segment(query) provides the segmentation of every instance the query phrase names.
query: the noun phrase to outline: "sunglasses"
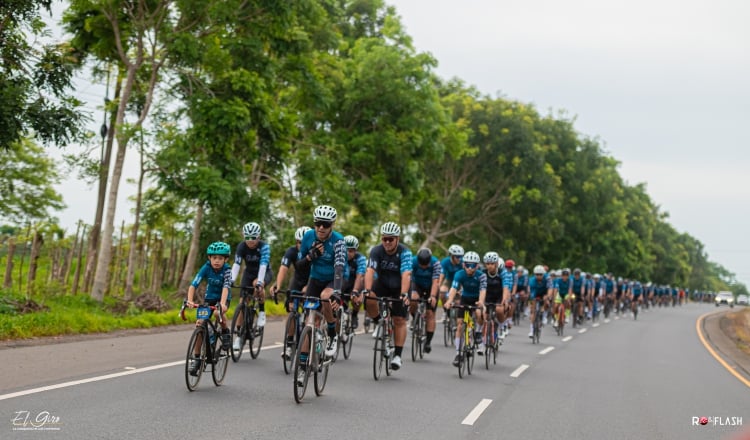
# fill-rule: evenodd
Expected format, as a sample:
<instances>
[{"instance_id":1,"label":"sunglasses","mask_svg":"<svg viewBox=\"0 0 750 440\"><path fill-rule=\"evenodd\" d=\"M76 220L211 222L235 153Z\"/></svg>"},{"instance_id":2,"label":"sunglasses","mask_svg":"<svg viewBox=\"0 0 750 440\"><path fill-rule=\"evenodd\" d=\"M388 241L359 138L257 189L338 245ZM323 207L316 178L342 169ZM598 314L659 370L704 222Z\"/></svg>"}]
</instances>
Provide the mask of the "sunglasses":
<instances>
[{"instance_id":1,"label":"sunglasses","mask_svg":"<svg viewBox=\"0 0 750 440\"><path fill-rule=\"evenodd\" d=\"M315 221L314 224L315 227L322 227L326 229L331 228L331 227L333 223L329 221Z\"/></svg>"},{"instance_id":2,"label":"sunglasses","mask_svg":"<svg viewBox=\"0 0 750 440\"><path fill-rule=\"evenodd\" d=\"M477 263L464 263L465 267L465 268L470 269L475 269L479 266L478 265Z\"/></svg>"},{"instance_id":3,"label":"sunglasses","mask_svg":"<svg viewBox=\"0 0 750 440\"><path fill-rule=\"evenodd\" d=\"M396 240L396 237L389 236L387 237L382 237L382 241L385 243L390 243Z\"/></svg>"},{"instance_id":4,"label":"sunglasses","mask_svg":"<svg viewBox=\"0 0 750 440\"><path fill-rule=\"evenodd\" d=\"M249 240L253 241L258 239L258 236L246 236L248 235L244 236L245 240Z\"/></svg>"}]
</instances>

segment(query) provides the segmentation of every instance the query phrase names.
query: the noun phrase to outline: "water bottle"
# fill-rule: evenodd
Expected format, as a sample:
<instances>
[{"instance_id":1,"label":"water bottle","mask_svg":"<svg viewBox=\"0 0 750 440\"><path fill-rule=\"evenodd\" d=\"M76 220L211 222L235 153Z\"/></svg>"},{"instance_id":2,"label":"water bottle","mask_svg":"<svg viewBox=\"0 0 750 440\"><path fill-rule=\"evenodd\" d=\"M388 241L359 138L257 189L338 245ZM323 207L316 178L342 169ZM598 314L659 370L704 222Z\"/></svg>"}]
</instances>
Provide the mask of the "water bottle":
<instances>
[{"instance_id":1,"label":"water bottle","mask_svg":"<svg viewBox=\"0 0 750 440\"><path fill-rule=\"evenodd\" d=\"M315 344L315 350L318 354L322 353L322 348L324 335L323 334L319 329L316 329Z\"/></svg>"},{"instance_id":2,"label":"water bottle","mask_svg":"<svg viewBox=\"0 0 750 440\"><path fill-rule=\"evenodd\" d=\"M209 340L211 345L213 346L216 340L216 336L211 326L210 325L208 326Z\"/></svg>"}]
</instances>

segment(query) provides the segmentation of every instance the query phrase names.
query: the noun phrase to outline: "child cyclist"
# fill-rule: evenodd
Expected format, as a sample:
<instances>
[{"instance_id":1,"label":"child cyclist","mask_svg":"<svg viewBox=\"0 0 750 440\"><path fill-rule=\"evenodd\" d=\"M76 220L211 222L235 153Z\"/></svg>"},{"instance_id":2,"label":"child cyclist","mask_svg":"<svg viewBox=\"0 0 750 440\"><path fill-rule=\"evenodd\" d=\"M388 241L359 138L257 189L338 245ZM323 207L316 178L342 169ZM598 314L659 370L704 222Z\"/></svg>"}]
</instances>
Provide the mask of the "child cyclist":
<instances>
[{"instance_id":1,"label":"child cyclist","mask_svg":"<svg viewBox=\"0 0 750 440\"><path fill-rule=\"evenodd\" d=\"M229 349L231 338L224 314L227 310L230 302L231 268L227 263L231 253L230 246L223 242L214 242L207 247L208 261L201 267L188 289L187 307L197 306L193 301L196 289L202 281L206 280L205 302L213 306L219 304L222 317L222 328L221 341L224 349ZM190 360L189 370L191 375L196 375L200 367L200 349L203 341L198 338L193 348L194 358ZM198 320L195 325L201 325L202 320Z\"/></svg>"}]
</instances>

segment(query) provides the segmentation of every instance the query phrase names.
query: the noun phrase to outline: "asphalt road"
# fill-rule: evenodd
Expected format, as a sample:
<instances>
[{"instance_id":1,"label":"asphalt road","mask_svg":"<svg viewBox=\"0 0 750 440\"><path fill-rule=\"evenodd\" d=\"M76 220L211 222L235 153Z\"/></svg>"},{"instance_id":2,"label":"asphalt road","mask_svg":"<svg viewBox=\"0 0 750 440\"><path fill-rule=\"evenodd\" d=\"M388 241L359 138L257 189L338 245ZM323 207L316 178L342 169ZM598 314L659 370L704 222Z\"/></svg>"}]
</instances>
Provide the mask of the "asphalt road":
<instances>
[{"instance_id":1,"label":"asphalt road","mask_svg":"<svg viewBox=\"0 0 750 440\"><path fill-rule=\"evenodd\" d=\"M196 392L188 392L184 383L184 355L191 328L171 332L4 349L0 350L0 438L121 439L178 439L212 436L253 439L278 438L328 439L354 436L358 439L528 438L595 439L720 439L750 428L750 389L726 371L708 352L697 336L695 323L700 314L716 311L711 306L691 305L642 313L637 322L629 318L615 319L595 327L587 323L584 334L568 327L565 341L555 335L550 325L544 329L541 345L532 345L527 337L528 322L512 330L496 364L488 372L479 356L472 375L461 380L451 362L455 351L442 345L442 333L436 334L431 355L413 364L406 343L403 369L374 382L372 375L372 337L358 334L350 360L341 359L332 367L324 396L315 398L311 383L303 404L295 404L292 394L292 377L284 374L280 359L281 322L269 322L260 358L254 360L246 353L239 363L230 364L224 386L214 387L209 374L203 377ZM711 417L707 425L694 424L695 417ZM732 417L741 418L744 426L731 426Z\"/></svg>"}]
</instances>

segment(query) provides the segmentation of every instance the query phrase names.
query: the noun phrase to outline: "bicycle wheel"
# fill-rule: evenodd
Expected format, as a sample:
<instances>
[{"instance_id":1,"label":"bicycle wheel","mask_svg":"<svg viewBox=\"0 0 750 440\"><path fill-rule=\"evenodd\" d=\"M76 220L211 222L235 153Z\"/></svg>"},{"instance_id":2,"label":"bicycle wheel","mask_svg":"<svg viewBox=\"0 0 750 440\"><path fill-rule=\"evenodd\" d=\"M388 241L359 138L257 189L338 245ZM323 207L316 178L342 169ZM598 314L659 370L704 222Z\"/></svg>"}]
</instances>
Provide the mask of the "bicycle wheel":
<instances>
[{"instance_id":1,"label":"bicycle wheel","mask_svg":"<svg viewBox=\"0 0 750 440\"><path fill-rule=\"evenodd\" d=\"M199 382L205 367L206 361L205 327L196 327L189 341L184 372L187 387L190 392L195 390ZM196 358L193 353L194 353L194 347L199 339L201 342L200 354L196 357L199 360L200 364L195 375L190 374L190 360Z\"/></svg>"},{"instance_id":2,"label":"bicycle wheel","mask_svg":"<svg viewBox=\"0 0 750 440\"><path fill-rule=\"evenodd\" d=\"M475 354L475 347L473 343L472 338L470 338L466 346L465 345L466 355L465 355L467 362L467 375L471 375L474 363Z\"/></svg>"},{"instance_id":3,"label":"bicycle wheel","mask_svg":"<svg viewBox=\"0 0 750 440\"><path fill-rule=\"evenodd\" d=\"M489 370L490 362L491 352L494 352L494 343L493 339L494 329L494 323L490 322L486 324L485 353L485 365L487 370Z\"/></svg>"},{"instance_id":4,"label":"bicycle wheel","mask_svg":"<svg viewBox=\"0 0 750 440\"><path fill-rule=\"evenodd\" d=\"M264 333L264 327L258 327L257 323L258 319L258 312L256 308L248 309L250 322L248 324L250 344L250 352L252 359L256 359L260 352L262 345Z\"/></svg>"},{"instance_id":5,"label":"bicycle wheel","mask_svg":"<svg viewBox=\"0 0 750 440\"><path fill-rule=\"evenodd\" d=\"M284 333L284 344L282 348L284 351L282 354L282 360L284 371L288 375L293 369L294 360L296 357L296 348L297 342L294 337L296 335L297 331L296 327L298 322L294 313L289 313L286 321ZM288 357L285 355L287 347L291 350ZM290 336L289 331L290 326L292 329L292 333ZM289 342L289 337L292 336L292 343Z\"/></svg>"},{"instance_id":6,"label":"bicycle wheel","mask_svg":"<svg viewBox=\"0 0 750 440\"><path fill-rule=\"evenodd\" d=\"M448 347L452 345L451 341L452 337L452 336L450 332L450 322L447 316L448 315L446 315L443 322L444 326L444 343L445 347Z\"/></svg>"},{"instance_id":7,"label":"bicycle wheel","mask_svg":"<svg viewBox=\"0 0 750 440\"><path fill-rule=\"evenodd\" d=\"M379 380L381 376L382 372L383 366L386 362L385 355L385 338L381 333L381 336L376 339L374 343L373 354L373 374L375 380Z\"/></svg>"},{"instance_id":8,"label":"bicycle wheel","mask_svg":"<svg viewBox=\"0 0 750 440\"><path fill-rule=\"evenodd\" d=\"M463 378L467 364L467 361L464 350L464 346L465 342L463 337L459 341L458 355L460 355L459 360L458 370L459 378Z\"/></svg>"},{"instance_id":9,"label":"bicycle wheel","mask_svg":"<svg viewBox=\"0 0 750 440\"><path fill-rule=\"evenodd\" d=\"M306 326L300 335L296 361L294 362L293 385L294 397L296 402L300 404L303 399L306 391L310 373L310 366L313 365L314 357L312 349L313 334L312 327ZM302 344L307 340L307 353L308 357L307 362L303 364L300 359L303 353L303 349ZM298 381L299 376L302 376L304 380Z\"/></svg>"},{"instance_id":10,"label":"bicycle wheel","mask_svg":"<svg viewBox=\"0 0 750 440\"><path fill-rule=\"evenodd\" d=\"M391 359L394 355L393 351L392 336L393 332L391 330L391 334L386 335L384 338L385 367L386 375L389 376L391 375L392 371L390 363Z\"/></svg>"},{"instance_id":11,"label":"bicycle wheel","mask_svg":"<svg viewBox=\"0 0 750 440\"><path fill-rule=\"evenodd\" d=\"M349 359L351 352L355 335L355 330L352 326L352 320L350 315L347 320L347 324L345 327L346 341L343 343L341 348L343 349L344 359Z\"/></svg>"},{"instance_id":12,"label":"bicycle wheel","mask_svg":"<svg viewBox=\"0 0 750 440\"><path fill-rule=\"evenodd\" d=\"M419 339L420 342L418 346L419 350L419 358L423 360L424 354L424 348L426 341L426 322L424 316L420 314Z\"/></svg>"},{"instance_id":13,"label":"bicycle wheel","mask_svg":"<svg viewBox=\"0 0 750 440\"><path fill-rule=\"evenodd\" d=\"M316 350L313 357L314 361L312 364L314 375L314 388L317 396L323 395L322 394L326 384L331 361L325 359L325 356L323 352L318 353ZM323 348L327 346L326 338L324 336L320 342L320 344ZM323 332L316 332L316 338L322 337L320 336L324 333ZM317 346L317 340L316 343L312 346Z\"/></svg>"},{"instance_id":14,"label":"bicycle wheel","mask_svg":"<svg viewBox=\"0 0 750 440\"><path fill-rule=\"evenodd\" d=\"M417 312L415 315L413 322L412 338L411 343L411 353L412 361L416 362L417 358L419 355L421 342L420 325L421 315Z\"/></svg>"},{"instance_id":15,"label":"bicycle wheel","mask_svg":"<svg viewBox=\"0 0 750 440\"><path fill-rule=\"evenodd\" d=\"M231 357L234 362L238 362L241 357L247 335L246 327L238 320L240 315L244 316L247 311L244 301L240 303L235 310L231 325L232 344L231 349ZM238 338L241 342L239 344L239 349L235 349L235 342Z\"/></svg>"},{"instance_id":16,"label":"bicycle wheel","mask_svg":"<svg viewBox=\"0 0 750 440\"><path fill-rule=\"evenodd\" d=\"M230 353L224 349L221 342L221 338L217 338L213 351L214 356L213 361L212 375L213 381L216 386L220 386L224 380L228 366L228 362L230 357Z\"/></svg>"}]
</instances>

